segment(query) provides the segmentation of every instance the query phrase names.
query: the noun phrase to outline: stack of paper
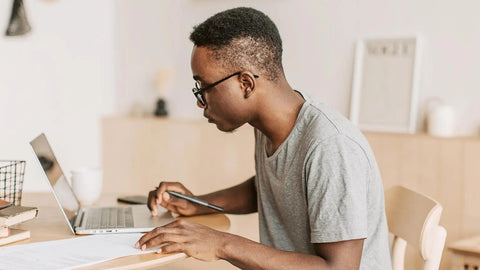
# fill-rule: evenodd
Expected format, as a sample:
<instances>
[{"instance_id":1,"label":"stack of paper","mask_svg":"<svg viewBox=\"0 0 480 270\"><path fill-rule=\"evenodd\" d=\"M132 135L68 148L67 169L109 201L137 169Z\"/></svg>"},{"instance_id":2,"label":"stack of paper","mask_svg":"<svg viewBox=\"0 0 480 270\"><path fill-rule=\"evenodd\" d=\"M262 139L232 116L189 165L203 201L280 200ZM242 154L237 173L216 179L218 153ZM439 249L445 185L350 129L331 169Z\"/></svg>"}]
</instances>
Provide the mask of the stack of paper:
<instances>
[{"instance_id":1,"label":"stack of paper","mask_svg":"<svg viewBox=\"0 0 480 270\"><path fill-rule=\"evenodd\" d=\"M5 270L13 269L18 270L29 269L27 270L44 269L69 269L78 267L91 265L116 258L125 256L153 252L157 249L143 251L134 247L135 243L139 240L142 235L141 233L130 233L126 234L114 234L94 235L54 241L40 242L28 244L0 247L0 269ZM185 256L183 253L174 256Z\"/></svg>"}]
</instances>

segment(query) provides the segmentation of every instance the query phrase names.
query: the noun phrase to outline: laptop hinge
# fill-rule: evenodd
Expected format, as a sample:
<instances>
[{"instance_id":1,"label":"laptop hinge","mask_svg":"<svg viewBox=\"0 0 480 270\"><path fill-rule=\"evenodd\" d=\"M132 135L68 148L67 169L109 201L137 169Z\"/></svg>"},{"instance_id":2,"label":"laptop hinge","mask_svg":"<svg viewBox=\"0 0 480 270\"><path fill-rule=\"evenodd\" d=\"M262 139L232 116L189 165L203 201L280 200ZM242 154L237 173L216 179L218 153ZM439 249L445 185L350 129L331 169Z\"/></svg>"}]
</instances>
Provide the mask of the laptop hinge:
<instances>
[{"instance_id":1,"label":"laptop hinge","mask_svg":"<svg viewBox=\"0 0 480 270\"><path fill-rule=\"evenodd\" d=\"M82 223L83 219L85 215L83 214L86 213L82 210L80 210L80 211L75 217L74 229L75 228L79 228Z\"/></svg>"}]
</instances>

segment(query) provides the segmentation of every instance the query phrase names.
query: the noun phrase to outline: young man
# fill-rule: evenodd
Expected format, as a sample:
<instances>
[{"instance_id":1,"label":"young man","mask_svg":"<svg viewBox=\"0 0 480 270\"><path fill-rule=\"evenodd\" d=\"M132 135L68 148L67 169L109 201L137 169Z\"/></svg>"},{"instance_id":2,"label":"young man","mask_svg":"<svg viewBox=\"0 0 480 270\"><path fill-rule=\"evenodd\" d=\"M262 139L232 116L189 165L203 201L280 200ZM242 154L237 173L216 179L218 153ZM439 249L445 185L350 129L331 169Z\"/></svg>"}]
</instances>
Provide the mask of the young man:
<instances>
[{"instance_id":1,"label":"young man","mask_svg":"<svg viewBox=\"0 0 480 270\"><path fill-rule=\"evenodd\" d=\"M258 211L261 244L232 234L217 231L201 225L179 220L144 235L137 243L137 248L148 249L164 243L171 243L161 248L159 252L183 252L198 259L208 261L223 259L243 269L391 269L388 235L381 178L372 152L361 132L342 116L322 104L291 88L284 75L282 64L282 42L276 26L265 14L250 8L235 8L217 14L196 27L190 37L194 44L191 60L191 66L195 83L194 94L197 98L197 105L204 110L204 116L221 131L233 131L247 122L255 128L255 151L256 175L239 185L199 197L204 200L223 207L227 213L243 214ZM155 216L158 204L176 213L187 216L209 213L215 211L171 196L164 191L171 190L193 196L181 183L161 182L159 188L149 193L149 207Z\"/></svg>"}]
</instances>

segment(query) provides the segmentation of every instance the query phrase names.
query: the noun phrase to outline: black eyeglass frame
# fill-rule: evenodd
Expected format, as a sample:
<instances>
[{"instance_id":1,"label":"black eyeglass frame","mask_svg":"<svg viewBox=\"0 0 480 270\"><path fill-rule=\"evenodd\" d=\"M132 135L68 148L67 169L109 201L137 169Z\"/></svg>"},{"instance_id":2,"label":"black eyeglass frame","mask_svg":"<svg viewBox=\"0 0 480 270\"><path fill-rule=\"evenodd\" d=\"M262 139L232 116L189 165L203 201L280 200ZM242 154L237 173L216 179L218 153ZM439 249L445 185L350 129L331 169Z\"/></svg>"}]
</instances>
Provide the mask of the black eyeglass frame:
<instances>
[{"instance_id":1,"label":"black eyeglass frame","mask_svg":"<svg viewBox=\"0 0 480 270\"><path fill-rule=\"evenodd\" d=\"M197 81L195 81L194 88L192 88L192 91L197 100L199 101L202 106L205 106L206 104L202 93L207 90L212 88L224 81L234 76L239 75L243 72L240 71L238 72L236 72L226 77L211 84L206 86L207 87L201 88L199 86L199 82ZM253 74L254 78L259 78L259 75L254 75Z\"/></svg>"}]
</instances>

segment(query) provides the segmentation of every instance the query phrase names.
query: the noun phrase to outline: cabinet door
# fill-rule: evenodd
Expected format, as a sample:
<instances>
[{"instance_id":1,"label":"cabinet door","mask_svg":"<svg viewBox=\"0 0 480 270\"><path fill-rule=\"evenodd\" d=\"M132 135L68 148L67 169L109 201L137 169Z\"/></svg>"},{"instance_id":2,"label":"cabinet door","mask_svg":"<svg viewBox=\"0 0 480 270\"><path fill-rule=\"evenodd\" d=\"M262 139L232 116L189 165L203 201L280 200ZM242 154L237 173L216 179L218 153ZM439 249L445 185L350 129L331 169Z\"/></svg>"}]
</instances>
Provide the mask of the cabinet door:
<instances>
[{"instance_id":1,"label":"cabinet door","mask_svg":"<svg viewBox=\"0 0 480 270\"><path fill-rule=\"evenodd\" d=\"M480 270L480 254L477 256L473 254L472 255L462 254L453 254L452 259L452 270Z\"/></svg>"}]
</instances>

